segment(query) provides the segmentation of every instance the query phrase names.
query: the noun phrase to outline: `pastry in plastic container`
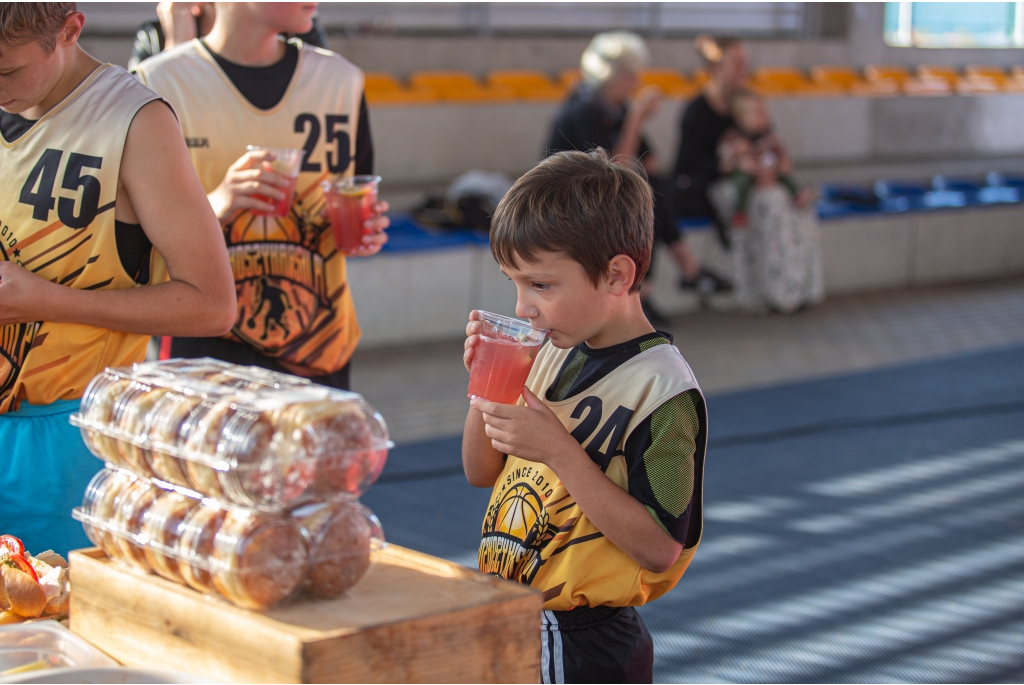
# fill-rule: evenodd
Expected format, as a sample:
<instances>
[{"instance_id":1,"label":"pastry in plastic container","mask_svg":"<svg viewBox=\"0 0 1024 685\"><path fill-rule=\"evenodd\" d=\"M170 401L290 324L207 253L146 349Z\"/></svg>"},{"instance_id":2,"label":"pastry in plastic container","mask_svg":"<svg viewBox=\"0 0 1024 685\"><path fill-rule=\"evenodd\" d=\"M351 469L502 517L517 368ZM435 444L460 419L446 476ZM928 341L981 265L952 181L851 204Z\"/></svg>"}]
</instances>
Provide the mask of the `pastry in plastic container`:
<instances>
[{"instance_id":1,"label":"pastry in plastic container","mask_svg":"<svg viewBox=\"0 0 1024 685\"><path fill-rule=\"evenodd\" d=\"M118 419L116 412L119 397L133 382L129 379L122 378L106 371L94 378L86 389L81 402L81 412L83 420L91 424L106 425L116 425ZM84 442L93 454L102 460L121 465L121 459L118 448L118 439L83 426L81 430Z\"/></svg>"},{"instance_id":2,"label":"pastry in plastic container","mask_svg":"<svg viewBox=\"0 0 1024 685\"><path fill-rule=\"evenodd\" d=\"M318 465L318 474L313 490L321 496L337 493L361 494L375 481L383 467L390 444L383 419L358 396L353 394L346 397L333 397L321 401L298 403L283 409L278 420L285 452L297 455Z\"/></svg>"},{"instance_id":3,"label":"pastry in plastic container","mask_svg":"<svg viewBox=\"0 0 1024 685\"><path fill-rule=\"evenodd\" d=\"M183 433L190 424L189 420L204 401L201 396L189 395L173 391L165 394L153 408L148 437L152 446L147 455L149 467L157 479L183 487L190 487L184 462L178 457L171 455L169 451L179 449L184 443L187 436Z\"/></svg>"},{"instance_id":4,"label":"pastry in plastic container","mask_svg":"<svg viewBox=\"0 0 1024 685\"><path fill-rule=\"evenodd\" d=\"M383 546L383 535L379 521L371 511L353 499L348 499L320 505L312 505L294 512L309 543L310 557L310 568L305 583L306 592L319 597L333 598L346 592L358 583L370 568L372 559L372 552Z\"/></svg>"},{"instance_id":5,"label":"pastry in plastic container","mask_svg":"<svg viewBox=\"0 0 1024 685\"><path fill-rule=\"evenodd\" d=\"M177 549L178 553L178 570L185 583L197 591L213 595L218 591L213 582L209 560L212 555L216 536L227 515L226 510L204 505L194 509L183 521Z\"/></svg>"},{"instance_id":6,"label":"pastry in plastic container","mask_svg":"<svg viewBox=\"0 0 1024 685\"><path fill-rule=\"evenodd\" d=\"M217 533L210 565L214 585L222 595L237 605L253 609L263 609L276 604L290 595L298 588L307 571L307 546L302 533L292 522L281 517L231 509Z\"/></svg>"},{"instance_id":7,"label":"pastry in plastic container","mask_svg":"<svg viewBox=\"0 0 1024 685\"><path fill-rule=\"evenodd\" d=\"M157 499L164 491L148 482L140 479L130 484L117 500L113 517L111 523L119 533L112 536L113 546L113 556L141 569L147 571L151 570L146 558L144 547L140 544L142 528L146 515Z\"/></svg>"},{"instance_id":8,"label":"pastry in plastic container","mask_svg":"<svg viewBox=\"0 0 1024 685\"><path fill-rule=\"evenodd\" d=\"M150 477L155 476L150 467L149 428L152 419L154 407L169 391L165 388L134 383L123 396L118 427L128 439L118 441L118 450L124 466L141 476Z\"/></svg>"},{"instance_id":9,"label":"pastry in plastic container","mask_svg":"<svg viewBox=\"0 0 1024 685\"><path fill-rule=\"evenodd\" d=\"M217 459L217 445L228 421L235 411L229 399L214 403L207 400L197 407L189 418L188 425L183 425L182 430L187 437L183 448L187 454L184 464L189 483L197 492L220 499L224 494L219 482L218 471L208 464Z\"/></svg>"},{"instance_id":10,"label":"pastry in plastic container","mask_svg":"<svg viewBox=\"0 0 1024 685\"><path fill-rule=\"evenodd\" d=\"M150 568L159 575L170 580L184 584L177 557L178 547L185 521L194 510L200 506L200 502L176 492L170 491L162 493L149 509L141 529L141 539L145 541L144 555Z\"/></svg>"},{"instance_id":11,"label":"pastry in plastic container","mask_svg":"<svg viewBox=\"0 0 1024 685\"><path fill-rule=\"evenodd\" d=\"M137 478L123 471L105 469L98 472L92 479L88 485L83 499L82 510L90 520L84 523L84 529L87 536L92 543L101 549L109 556L115 556L114 536L103 524L109 525L114 517L119 498Z\"/></svg>"}]
</instances>

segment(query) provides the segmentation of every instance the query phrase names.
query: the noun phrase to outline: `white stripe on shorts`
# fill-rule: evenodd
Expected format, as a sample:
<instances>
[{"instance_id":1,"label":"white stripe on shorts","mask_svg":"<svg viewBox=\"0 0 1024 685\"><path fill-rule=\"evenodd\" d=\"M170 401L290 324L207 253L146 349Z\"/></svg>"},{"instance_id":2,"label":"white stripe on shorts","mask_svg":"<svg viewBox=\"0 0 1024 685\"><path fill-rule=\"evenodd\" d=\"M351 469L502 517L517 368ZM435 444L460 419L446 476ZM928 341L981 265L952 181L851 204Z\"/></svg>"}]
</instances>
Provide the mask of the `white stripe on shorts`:
<instances>
[{"instance_id":1,"label":"white stripe on shorts","mask_svg":"<svg viewBox=\"0 0 1024 685\"><path fill-rule=\"evenodd\" d=\"M557 619L552 611L546 609L542 614L542 635L541 674L543 683L565 683L563 659L563 648L562 639Z\"/></svg>"}]
</instances>

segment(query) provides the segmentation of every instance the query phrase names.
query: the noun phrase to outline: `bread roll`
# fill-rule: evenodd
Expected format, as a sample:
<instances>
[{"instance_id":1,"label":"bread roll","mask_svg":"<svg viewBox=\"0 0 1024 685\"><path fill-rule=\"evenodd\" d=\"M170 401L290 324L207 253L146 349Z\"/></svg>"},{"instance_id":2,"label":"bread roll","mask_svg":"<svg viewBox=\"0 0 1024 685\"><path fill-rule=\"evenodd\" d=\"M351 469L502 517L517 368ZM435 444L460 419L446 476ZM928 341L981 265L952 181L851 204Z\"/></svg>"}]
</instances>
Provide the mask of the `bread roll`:
<instances>
[{"instance_id":1,"label":"bread roll","mask_svg":"<svg viewBox=\"0 0 1024 685\"><path fill-rule=\"evenodd\" d=\"M150 426L149 438L153 444L167 447L163 449L177 450L183 447L187 436L185 432L190 426L189 419L203 401L201 397L174 392L166 393L153 409L153 416ZM151 449L148 454L148 465L157 478L181 487L190 487L183 461L160 449Z\"/></svg>"},{"instance_id":2,"label":"bread roll","mask_svg":"<svg viewBox=\"0 0 1024 685\"><path fill-rule=\"evenodd\" d=\"M114 428L117 424L116 412L118 399L131 385L133 381L110 375L104 375L93 381L82 401L83 419ZM84 435L84 440L88 448L99 458L119 466L124 465L118 450L118 440L95 431L87 430Z\"/></svg>"},{"instance_id":3,"label":"bread roll","mask_svg":"<svg viewBox=\"0 0 1024 685\"><path fill-rule=\"evenodd\" d=\"M48 601L44 589L29 574L5 564L0 564L0 576L2 576L3 588L11 611L17 615L29 618L34 618L40 616Z\"/></svg>"},{"instance_id":4,"label":"bread roll","mask_svg":"<svg viewBox=\"0 0 1024 685\"><path fill-rule=\"evenodd\" d=\"M147 478L155 476L149 465L151 451L148 446L149 430L154 408L157 404L168 392L166 388L155 387L136 393L132 393L124 402L119 422L119 429L133 440L123 440L118 442L119 453L125 465L136 474ZM133 438L143 439L144 445L137 444Z\"/></svg>"},{"instance_id":5,"label":"bread roll","mask_svg":"<svg viewBox=\"0 0 1024 685\"><path fill-rule=\"evenodd\" d=\"M347 592L364 576L370 566L375 527L367 510L354 502L343 501L326 505L302 520L302 527L309 541L310 551L310 569L306 582L307 590L318 597L331 598Z\"/></svg>"},{"instance_id":6,"label":"bread roll","mask_svg":"<svg viewBox=\"0 0 1024 685\"><path fill-rule=\"evenodd\" d=\"M218 458L217 447L226 425L236 411L230 400L222 400L210 406L188 431L185 447L192 455L185 463L185 469L192 488L205 495L222 499L224 494L220 484L216 470L198 460L203 459L212 461ZM203 403L200 408L204 407L208 403Z\"/></svg>"},{"instance_id":7,"label":"bread roll","mask_svg":"<svg viewBox=\"0 0 1024 685\"><path fill-rule=\"evenodd\" d=\"M146 481L138 480L130 485L118 499L112 522L122 533L112 536L114 556L136 567L146 571L151 570L142 547L135 540L141 533L146 514L163 491Z\"/></svg>"},{"instance_id":8,"label":"bread roll","mask_svg":"<svg viewBox=\"0 0 1024 685\"><path fill-rule=\"evenodd\" d=\"M178 569L185 583L197 591L210 594L217 592L209 569L209 561L213 551L216 535L226 516L226 511L213 507L201 506L194 509L183 521L178 547L179 554Z\"/></svg>"},{"instance_id":9,"label":"bread roll","mask_svg":"<svg viewBox=\"0 0 1024 685\"><path fill-rule=\"evenodd\" d=\"M216 536L213 555L213 583L221 594L235 604L246 608L263 609L276 604L288 596L298 587L306 571L307 557L306 544L300 531L290 521L278 516L232 511L228 515Z\"/></svg>"},{"instance_id":10,"label":"bread roll","mask_svg":"<svg viewBox=\"0 0 1024 685\"><path fill-rule=\"evenodd\" d=\"M184 583L177 559L164 551L177 556L179 541L182 533L184 521L199 505L198 501L175 492L164 492L150 508L143 524L141 532L148 542L144 550L144 555L151 569L163 577L176 582Z\"/></svg>"},{"instance_id":11,"label":"bread roll","mask_svg":"<svg viewBox=\"0 0 1024 685\"><path fill-rule=\"evenodd\" d=\"M87 487L82 509L86 514L101 523L109 523L113 521L120 497L136 479L124 472L105 469L96 474ZM90 541L111 557L116 557L117 553L114 544L114 535L106 529L85 523L85 532Z\"/></svg>"}]
</instances>

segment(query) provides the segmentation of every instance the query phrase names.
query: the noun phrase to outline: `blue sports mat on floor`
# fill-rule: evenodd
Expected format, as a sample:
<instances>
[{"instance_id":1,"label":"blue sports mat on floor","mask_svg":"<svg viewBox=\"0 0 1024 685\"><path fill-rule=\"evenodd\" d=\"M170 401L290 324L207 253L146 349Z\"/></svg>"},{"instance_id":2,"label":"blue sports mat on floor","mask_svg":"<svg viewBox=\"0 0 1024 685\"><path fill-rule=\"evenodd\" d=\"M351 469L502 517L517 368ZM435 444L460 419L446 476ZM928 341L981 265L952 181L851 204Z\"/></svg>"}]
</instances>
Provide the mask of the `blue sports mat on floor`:
<instances>
[{"instance_id":1,"label":"blue sports mat on floor","mask_svg":"<svg viewBox=\"0 0 1024 685\"><path fill-rule=\"evenodd\" d=\"M1024 673L1024 347L1020 346L896 367L709 398L710 441L705 478L706 523L703 543L677 589L640 610L655 639L657 682L1021 682ZM488 491L471 488L461 475L458 437L401 446L393 450L381 480L363 498L379 514L391 541L472 565Z\"/></svg>"}]
</instances>

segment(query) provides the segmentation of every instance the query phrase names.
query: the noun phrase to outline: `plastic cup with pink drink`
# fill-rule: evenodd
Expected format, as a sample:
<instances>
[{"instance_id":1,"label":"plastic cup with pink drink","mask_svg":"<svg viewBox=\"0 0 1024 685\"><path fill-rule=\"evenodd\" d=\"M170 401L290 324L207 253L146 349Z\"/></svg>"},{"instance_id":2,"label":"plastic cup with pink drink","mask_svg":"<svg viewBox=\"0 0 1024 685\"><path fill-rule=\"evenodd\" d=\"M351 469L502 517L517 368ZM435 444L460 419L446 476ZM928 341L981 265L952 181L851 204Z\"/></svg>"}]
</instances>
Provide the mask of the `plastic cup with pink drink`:
<instances>
[{"instance_id":1,"label":"plastic cup with pink drink","mask_svg":"<svg viewBox=\"0 0 1024 685\"><path fill-rule=\"evenodd\" d=\"M478 310L477 314L481 327L471 364L468 396L505 404L516 404L520 396L536 357L549 331L532 327L528 322L513 318Z\"/></svg>"},{"instance_id":2,"label":"plastic cup with pink drink","mask_svg":"<svg viewBox=\"0 0 1024 685\"><path fill-rule=\"evenodd\" d=\"M305 150L299 149L273 148L249 145L246 151L253 152L257 151L273 153L275 159L263 163L264 169L281 175L286 179L287 185L279 189L284 193L284 198L280 200L257 194L252 195L257 199L274 205L274 209L271 213L251 209L251 214L260 216L283 217L288 215L294 200L297 182Z\"/></svg>"},{"instance_id":3,"label":"plastic cup with pink drink","mask_svg":"<svg viewBox=\"0 0 1024 685\"><path fill-rule=\"evenodd\" d=\"M367 234L364 222L376 216L375 209L381 177L370 175L357 175L331 182L325 181L320 184L324 194L329 219L335 239L337 249L344 254L353 254L363 247L362 237Z\"/></svg>"}]
</instances>

